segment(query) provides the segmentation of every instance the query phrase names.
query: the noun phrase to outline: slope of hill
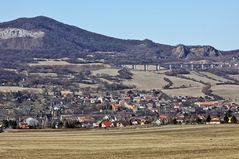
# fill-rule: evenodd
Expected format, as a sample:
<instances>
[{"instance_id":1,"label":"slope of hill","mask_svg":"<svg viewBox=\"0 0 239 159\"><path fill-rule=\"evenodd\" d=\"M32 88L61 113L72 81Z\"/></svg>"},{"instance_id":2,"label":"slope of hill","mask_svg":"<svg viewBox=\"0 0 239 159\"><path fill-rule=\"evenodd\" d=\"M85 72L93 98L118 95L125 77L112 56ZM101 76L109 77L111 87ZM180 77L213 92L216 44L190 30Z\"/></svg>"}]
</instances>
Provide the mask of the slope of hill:
<instances>
[{"instance_id":1,"label":"slope of hill","mask_svg":"<svg viewBox=\"0 0 239 159\"><path fill-rule=\"evenodd\" d=\"M211 57L216 57L227 56L218 50L210 46L187 46L181 45L175 46L166 45L155 43L148 39L140 41L141 40L124 40L106 36L87 31L79 28L62 23L50 18L42 16L32 18L22 18L7 22L0 23L0 53L2 57L7 54L24 53L28 55L24 57L76 57L83 54L99 52L112 52L116 54L120 53L127 56L132 60L138 60L143 58L148 61L164 59L190 59L197 58L201 59Z\"/></svg>"}]
</instances>

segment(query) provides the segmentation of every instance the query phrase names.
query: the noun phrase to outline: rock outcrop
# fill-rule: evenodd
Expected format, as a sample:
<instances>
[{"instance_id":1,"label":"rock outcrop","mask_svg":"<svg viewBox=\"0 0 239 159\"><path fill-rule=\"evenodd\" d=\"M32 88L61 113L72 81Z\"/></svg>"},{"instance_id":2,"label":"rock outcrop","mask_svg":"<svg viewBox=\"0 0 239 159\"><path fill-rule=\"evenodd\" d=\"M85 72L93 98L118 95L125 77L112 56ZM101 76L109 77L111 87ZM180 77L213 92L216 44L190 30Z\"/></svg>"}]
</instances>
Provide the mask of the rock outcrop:
<instances>
[{"instance_id":1,"label":"rock outcrop","mask_svg":"<svg viewBox=\"0 0 239 159\"><path fill-rule=\"evenodd\" d=\"M0 28L0 39L5 39L20 38L41 38L43 37L45 33L41 31L34 31L28 30L17 28Z\"/></svg>"},{"instance_id":2,"label":"rock outcrop","mask_svg":"<svg viewBox=\"0 0 239 159\"><path fill-rule=\"evenodd\" d=\"M193 46L177 45L172 51L172 55L175 56L180 59L192 58L203 57L217 57L222 55L221 51L218 50L211 46Z\"/></svg>"}]
</instances>

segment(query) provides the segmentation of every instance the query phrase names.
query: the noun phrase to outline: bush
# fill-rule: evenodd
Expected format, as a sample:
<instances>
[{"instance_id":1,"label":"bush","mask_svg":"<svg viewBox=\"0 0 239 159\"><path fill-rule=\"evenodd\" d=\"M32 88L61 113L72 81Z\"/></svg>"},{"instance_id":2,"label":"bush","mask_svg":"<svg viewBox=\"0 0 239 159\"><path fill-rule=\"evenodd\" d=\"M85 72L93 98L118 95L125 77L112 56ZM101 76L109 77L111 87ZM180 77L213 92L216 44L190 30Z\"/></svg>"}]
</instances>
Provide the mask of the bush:
<instances>
[{"instance_id":1,"label":"bush","mask_svg":"<svg viewBox=\"0 0 239 159\"><path fill-rule=\"evenodd\" d=\"M176 69L174 70L173 70L165 72L165 75L171 76L175 76L185 74L190 74L190 72L186 70L182 69Z\"/></svg>"},{"instance_id":2,"label":"bush","mask_svg":"<svg viewBox=\"0 0 239 159\"><path fill-rule=\"evenodd\" d=\"M9 123L9 127L13 129L17 129L18 127L18 125L16 121L14 120L9 120L8 123Z\"/></svg>"},{"instance_id":3,"label":"bush","mask_svg":"<svg viewBox=\"0 0 239 159\"><path fill-rule=\"evenodd\" d=\"M227 115L224 117L224 123L228 123L229 121L229 119Z\"/></svg>"},{"instance_id":4,"label":"bush","mask_svg":"<svg viewBox=\"0 0 239 159\"><path fill-rule=\"evenodd\" d=\"M211 116L209 114L206 119L206 122L211 122Z\"/></svg>"},{"instance_id":5,"label":"bush","mask_svg":"<svg viewBox=\"0 0 239 159\"><path fill-rule=\"evenodd\" d=\"M128 69L124 68L118 71L119 74L118 77L124 79L132 79L132 75L133 75Z\"/></svg>"},{"instance_id":6,"label":"bush","mask_svg":"<svg viewBox=\"0 0 239 159\"><path fill-rule=\"evenodd\" d=\"M231 123L236 124L237 122L237 118L233 115L231 119Z\"/></svg>"},{"instance_id":7,"label":"bush","mask_svg":"<svg viewBox=\"0 0 239 159\"><path fill-rule=\"evenodd\" d=\"M169 79L165 77L164 80L169 83L162 88L166 89L169 89L173 84L173 82Z\"/></svg>"}]
</instances>

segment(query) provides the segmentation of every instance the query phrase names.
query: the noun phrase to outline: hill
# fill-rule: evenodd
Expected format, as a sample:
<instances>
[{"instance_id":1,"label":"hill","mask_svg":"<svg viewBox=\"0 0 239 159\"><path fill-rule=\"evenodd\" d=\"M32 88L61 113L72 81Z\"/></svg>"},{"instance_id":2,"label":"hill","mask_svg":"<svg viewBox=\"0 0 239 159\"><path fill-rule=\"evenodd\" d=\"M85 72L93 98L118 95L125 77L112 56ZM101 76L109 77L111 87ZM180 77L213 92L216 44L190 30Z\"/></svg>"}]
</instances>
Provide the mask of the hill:
<instances>
[{"instance_id":1,"label":"hill","mask_svg":"<svg viewBox=\"0 0 239 159\"><path fill-rule=\"evenodd\" d=\"M3 58L15 56L15 55L20 53L20 57L23 53L25 58L42 57L50 58L69 57L81 57L82 55L103 52L112 53L120 59L127 60L130 62L138 60L146 62L169 59L167 60L188 59L203 59L213 57L213 58L218 57L219 60L223 56L239 54L236 52L222 52L210 46L187 46L183 45L173 46L155 43L152 41L147 39L143 40L126 40L110 37L87 31L80 28L62 23L50 18L42 16L31 18L20 18L12 21L0 23L0 53Z\"/></svg>"}]
</instances>

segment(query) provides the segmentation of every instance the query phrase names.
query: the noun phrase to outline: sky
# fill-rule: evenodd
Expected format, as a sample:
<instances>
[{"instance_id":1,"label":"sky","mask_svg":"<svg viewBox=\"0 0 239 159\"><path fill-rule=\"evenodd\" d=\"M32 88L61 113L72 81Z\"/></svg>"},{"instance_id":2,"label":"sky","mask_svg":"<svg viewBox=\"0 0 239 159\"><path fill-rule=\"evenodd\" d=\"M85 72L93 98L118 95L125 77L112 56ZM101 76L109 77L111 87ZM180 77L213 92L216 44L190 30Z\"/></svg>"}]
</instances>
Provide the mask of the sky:
<instances>
[{"instance_id":1,"label":"sky","mask_svg":"<svg viewBox=\"0 0 239 159\"><path fill-rule=\"evenodd\" d=\"M0 10L0 22L8 21L22 17L33 17L41 15L53 18L64 23L76 26L86 30L114 37L125 39L140 39L138 40L149 39L159 43L173 45L181 44L190 45L211 45L221 50L230 50L239 49L239 0L37 0L2 0Z\"/></svg>"}]
</instances>

